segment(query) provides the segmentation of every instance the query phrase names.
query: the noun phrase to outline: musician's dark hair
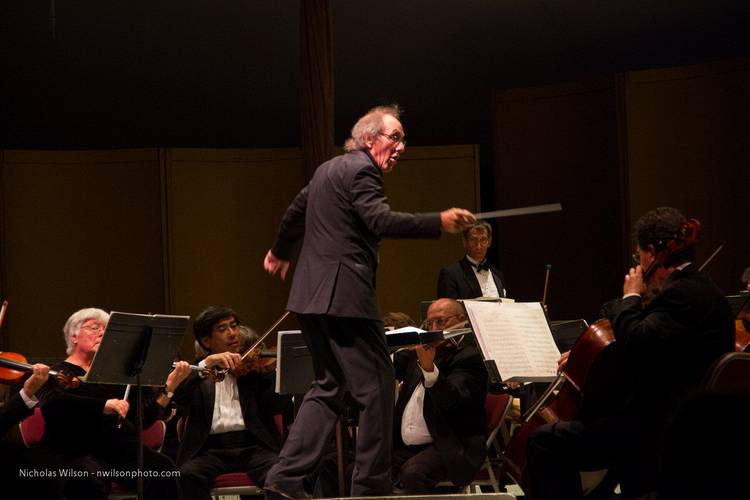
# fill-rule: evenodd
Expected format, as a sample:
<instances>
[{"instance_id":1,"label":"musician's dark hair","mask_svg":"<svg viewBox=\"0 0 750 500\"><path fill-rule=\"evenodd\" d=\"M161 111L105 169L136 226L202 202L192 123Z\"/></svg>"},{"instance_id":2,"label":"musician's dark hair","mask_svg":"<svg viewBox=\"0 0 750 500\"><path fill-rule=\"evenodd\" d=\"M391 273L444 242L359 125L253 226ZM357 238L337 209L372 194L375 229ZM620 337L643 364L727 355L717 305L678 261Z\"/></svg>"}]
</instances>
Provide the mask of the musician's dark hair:
<instances>
[{"instance_id":1,"label":"musician's dark hair","mask_svg":"<svg viewBox=\"0 0 750 500\"><path fill-rule=\"evenodd\" d=\"M682 232L687 220L680 210L672 207L659 207L647 213L638 219L634 228L634 239L642 250L647 249L648 245L653 245L657 252L666 248L669 242L682 237ZM671 254L665 263L665 268L688 261L692 261L695 257L695 247L691 246L681 251Z\"/></svg>"},{"instance_id":2,"label":"musician's dark hair","mask_svg":"<svg viewBox=\"0 0 750 500\"><path fill-rule=\"evenodd\" d=\"M205 348L201 341L203 337L211 336L214 325L219 322L231 316L239 325L240 321L235 311L232 309L223 305L211 305L198 314L193 323L193 330L194 336L201 347Z\"/></svg>"},{"instance_id":3,"label":"musician's dark hair","mask_svg":"<svg viewBox=\"0 0 750 500\"><path fill-rule=\"evenodd\" d=\"M405 313L401 312L387 312L383 317L383 322L385 327L392 327L397 329L409 326L417 326L417 324L410 316Z\"/></svg>"},{"instance_id":4,"label":"musician's dark hair","mask_svg":"<svg viewBox=\"0 0 750 500\"><path fill-rule=\"evenodd\" d=\"M750 282L750 266L748 266L743 272L742 274L741 281L746 284L749 282Z\"/></svg>"},{"instance_id":5,"label":"musician's dark hair","mask_svg":"<svg viewBox=\"0 0 750 500\"><path fill-rule=\"evenodd\" d=\"M463 239L468 239L469 234L471 230L486 230L488 237L492 239L492 227L486 220L480 220L469 226L463 230L462 235Z\"/></svg>"}]
</instances>

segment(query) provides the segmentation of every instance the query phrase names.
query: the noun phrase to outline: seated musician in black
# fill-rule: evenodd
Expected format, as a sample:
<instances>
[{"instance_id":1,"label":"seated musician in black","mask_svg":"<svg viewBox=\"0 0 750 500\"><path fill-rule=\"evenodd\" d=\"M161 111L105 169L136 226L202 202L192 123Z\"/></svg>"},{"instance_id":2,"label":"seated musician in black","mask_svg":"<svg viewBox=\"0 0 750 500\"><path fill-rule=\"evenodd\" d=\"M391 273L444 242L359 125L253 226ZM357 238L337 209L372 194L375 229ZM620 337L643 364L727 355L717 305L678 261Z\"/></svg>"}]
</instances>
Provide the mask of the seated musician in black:
<instances>
[{"instance_id":1,"label":"seated musician in black","mask_svg":"<svg viewBox=\"0 0 750 500\"><path fill-rule=\"evenodd\" d=\"M618 391L615 405L606 412L591 413L586 399L579 419L543 425L530 435L527 450L528 457L527 470L531 490L525 493L534 500L583 498L579 471L606 469L614 470L619 478L623 498L632 498L656 491L660 472L661 444L665 430L690 391L696 388L713 361L723 353L734 350L734 329L731 309L724 295L711 280L693 265L694 247L691 243L690 227L681 212L671 207L662 207L645 214L635 224L638 264L625 275L622 300L612 306L609 314L620 364L614 371L628 379L613 391Z\"/></svg>"},{"instance_id":2,"label":"seated musician in black","mask_svg":"<svg viewBox=\"0 0 750 500\"><path fill-rule=\"evenodd\" d=\"M32 414L39 401L36 395L38 391L48 380L49 367L43 364L33 364L31 375L26 378L20 390L16 392L11 387L4 405L0 406L0 437L4 438L0 442L0 482L7 491L24 491L29 498L43 498L48 499L59 498L57 478L47 476L47 466L50 462L47 451L38 448L27 449L23 443L6 440L6 435L16 425Z\"/></svg>"},{"instance_id":3,"label":"seated musician in black","mask_svg":"<svg viewBox=\"0 0 750 500\"><path fill-rule=\"evenodd\" d=\"M66 498L85 499L107 499L113 481L135 489L137 479L133 472L137 470L138 434L135 426L136 412L129 412L131 402L123 399L125 389L118 385L82 383L76 388L66 388L51 378L39 391L39 398L45 422L44 442L59 456L64 468L79 471L76 475L64 478L64 494ZM110 315L98 308L86 308L71 314L63 329L68 357L51 368L72 377L81 377L88 371L101 342ZM163 454L143 446L143 470L155 474L144 476L144 498L163 499L177 499L177 484L175 479L173 462ZM144 403L144 428L148 427L157 419L167 415L168 395L145 387L142 392ZM181 363L168 376L165 387L166 391L172 391L191 371L186 363ZM135 401L137 394L132 390L130 400Z\"/></svg>"},{"instance_id":4,"label":"seated musician in black","mask_svg":"<svg viewBox=\"0 0 750 500\"><path fill-rule=\"evenodd\" d=\"M276 395L273 375L249 369L239 361L241 340L238 315L226 306L210 306L197 316L193 325L195 339L208 354L198 365L204 369L227 368L232 370L219 382L201 372L193 372L175 391L174 400L183 419L181 440L177 455L182 499L209 499L211 487L216 477L225 472L246 472L258 487L263 487L266 474L276 459L283 441L273 417L284 413L288 406L288 398Z\"/></svg>"},{"instance_id":5,"label":"seated musician in black","mask_svg":"<svg viewBox=\"0 0 750 500\"><path fill-rule=\"evenodd\" d=\"M405 494L421 494L433 492L439 482L450 481L457 487L470 483L481 466L485 456L486 432L485 406L487 375L482 358L471 336L465 336L458 341L448 340L441 346L421 346L396 352L393 359L397 378L401 383L394 414L394 443L392 471L396 489ZM463 308L455 299L443 298L431 303L427 313L427 324L431 330L442 330L464 323Z\"/></svg>"}]
</instances>

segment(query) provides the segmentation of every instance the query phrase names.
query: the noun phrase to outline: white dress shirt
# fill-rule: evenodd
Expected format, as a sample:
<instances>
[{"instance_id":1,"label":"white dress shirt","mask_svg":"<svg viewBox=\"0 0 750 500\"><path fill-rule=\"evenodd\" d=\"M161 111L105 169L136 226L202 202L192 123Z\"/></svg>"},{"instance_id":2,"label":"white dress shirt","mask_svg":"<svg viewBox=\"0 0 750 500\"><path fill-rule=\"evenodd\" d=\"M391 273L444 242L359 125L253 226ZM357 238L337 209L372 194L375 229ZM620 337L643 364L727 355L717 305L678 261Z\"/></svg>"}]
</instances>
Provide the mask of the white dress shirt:
<instances>
[{"instance_id":1,"label":"white dress shirt","mask_svg":"<svg viewBox=\"0 0 750 500\"><path fill-rule=\"evenodd\" d=\"M401 436L404 443L411 446L432 443L433 439L429 432L424 417L424 404L425 388L430 388L436 383L439 371L435 364L433 372L427 372L422 370L424 381L417 385L405 407L401 424Z\"/></svg>"},{"instance_id":2,"label":"white dress shirt","mask_svg":"<svg viewBox=\"0 0 750 500\"><path fill-rule=\"evenodd\" d=\"M469 262L473 264L472 269L479 283L483 297L501 298L491 271L487 269L485 269L478 271L476 266L480 264L471 257L467 255L466 257Z\"/></svg>"}]
</instances>

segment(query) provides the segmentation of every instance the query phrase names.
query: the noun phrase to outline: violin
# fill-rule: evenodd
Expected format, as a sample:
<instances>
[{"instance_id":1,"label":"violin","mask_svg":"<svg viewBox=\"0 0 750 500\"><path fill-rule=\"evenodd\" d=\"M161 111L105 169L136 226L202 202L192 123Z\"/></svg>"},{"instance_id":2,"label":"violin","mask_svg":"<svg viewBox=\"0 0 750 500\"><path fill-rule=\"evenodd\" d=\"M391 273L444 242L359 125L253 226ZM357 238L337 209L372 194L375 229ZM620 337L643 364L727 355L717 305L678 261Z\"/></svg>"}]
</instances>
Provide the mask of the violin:
<instances>
[{"instance_id":1,"label":"violin","mask_svg":"<svg viewBox=\"0 0 750 500\"><path fill-rule=\"evenodd\" d=\"M276 361L263 363L256 360L264 357L271 358L271 351L263 351L262 346L264 341L274 330L291 312L285 311L283 315L276 320L258 339L255 343L246 350L241 356L240 360L242 363L239 367L232 370L233 375L237 376L241 376L252 371L262 372L264 371L271 371L270 365L273 365ZM229 369L216 366L206 369L206 375L216 382L221 382L230 371ZM261 356L265 352L268 356Z\"/></svg>"},{"instance_id":2,"label":"violin","mask_svg":"<svg viewBox=\"0 0 750 500\"><path fill-rule=\"evenodd\" d=\"M19 384L26 374L33 371L33 365L28 364L26 357L18 353L0 351L0 383L12 385ZM50 370L49 375L55 378L60 386L65 389L78 387L81 381L76 377L72 377L55 370ZM0 325L1 327L7 311L8 305L7 300L3 300L0 310Z\"/></svg>"},{"instance_id":3,"label":"violin","mask_svg":"<svg viewBox=\"0 0 750 500\"><path fill-rule=\"evenodd\" d=\"M26 373L33 371L33 365L27 363L27 359L23 355L13 352L0 352L0 383L13 385L21 382ZM58 384L65 389L76 388L80 385L80 381L77 377L68 375L62 372L54 370L49 370L49 376L54 377Z\"/></svg>"}]
</instances>

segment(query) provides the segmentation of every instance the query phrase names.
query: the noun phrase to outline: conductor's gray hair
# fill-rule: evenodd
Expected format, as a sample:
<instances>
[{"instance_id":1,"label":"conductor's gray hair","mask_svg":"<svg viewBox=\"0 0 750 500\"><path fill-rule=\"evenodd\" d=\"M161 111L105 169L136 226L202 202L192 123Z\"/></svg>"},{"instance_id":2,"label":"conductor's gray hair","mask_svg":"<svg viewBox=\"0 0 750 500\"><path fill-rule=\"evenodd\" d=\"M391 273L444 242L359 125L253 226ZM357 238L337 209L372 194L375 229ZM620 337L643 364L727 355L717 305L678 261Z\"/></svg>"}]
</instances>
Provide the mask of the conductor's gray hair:
<instances>
[{"instance_id":1,"label":"conductor's gray hair","mask_svg":"<svg viewBox=\"0 0 750 500\"><path fill-rule=\"evenodd\" d=\"M401 110L397 104L375 107L370 110L356 122L351 131L351 136L346 141L344 147L345 151L348 152L366 148L366 141L371 138L376 136L382 129L384 122L384 116L389 115L400 121Z\"/></svg>"}]
</instances>

